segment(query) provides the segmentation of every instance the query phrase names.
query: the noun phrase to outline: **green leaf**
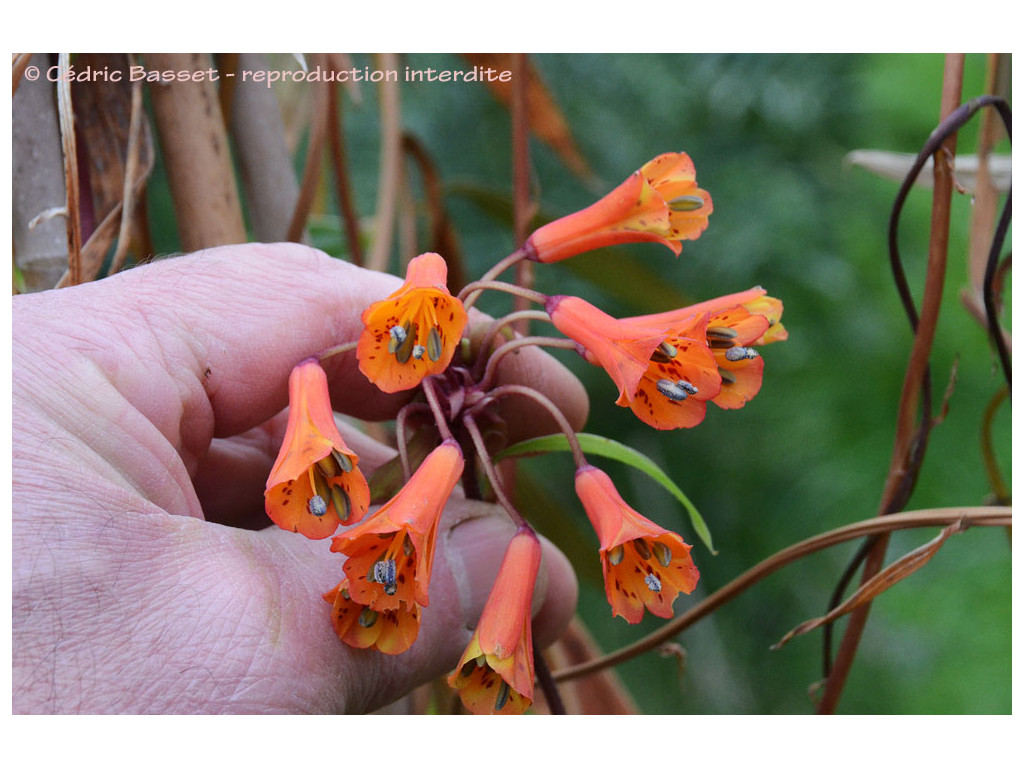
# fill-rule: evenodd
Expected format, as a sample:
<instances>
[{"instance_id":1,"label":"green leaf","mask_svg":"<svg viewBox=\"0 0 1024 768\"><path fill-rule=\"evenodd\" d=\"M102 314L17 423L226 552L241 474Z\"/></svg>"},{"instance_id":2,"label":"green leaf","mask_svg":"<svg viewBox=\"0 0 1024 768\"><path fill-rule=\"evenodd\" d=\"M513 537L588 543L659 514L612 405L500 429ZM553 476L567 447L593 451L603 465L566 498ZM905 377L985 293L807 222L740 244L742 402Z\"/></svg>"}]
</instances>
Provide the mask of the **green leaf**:
<instances>
[{"instance_id":1,"label":"green leaf","mask_svg":"<svg viewBox=\"0 0 1024 768\"><path fill-rule=\"evenodd\" d=\"M681 503L688 513L691 524L695 532L712 554L718 554L713 546L710 531L696 508L679 487L648 457L635 449L613 440L597 435L586 433L578 433L577 438L584 452L616 460L643 472L666 488ZM495 461L511 457L533 455L554 451L570 451L568 440L564 434L557 433L520 442L506 448L494 457Z\"/></svg>"}]
</instances>

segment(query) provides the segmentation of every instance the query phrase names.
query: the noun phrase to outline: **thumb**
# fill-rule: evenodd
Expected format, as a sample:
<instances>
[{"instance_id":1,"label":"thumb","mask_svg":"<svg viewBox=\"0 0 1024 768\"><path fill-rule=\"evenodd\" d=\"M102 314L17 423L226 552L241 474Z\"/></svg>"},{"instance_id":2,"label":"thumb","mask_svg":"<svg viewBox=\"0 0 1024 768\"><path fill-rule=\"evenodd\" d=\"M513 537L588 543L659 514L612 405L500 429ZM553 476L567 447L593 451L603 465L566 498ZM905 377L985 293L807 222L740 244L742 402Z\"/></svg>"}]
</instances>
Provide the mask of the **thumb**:
<instances>
[{"instance_id":1,"label":"thumb","mask_svg":"<svg viewBox=\"0 0 1024 768\"><path fill-rule=\"evenodd\" d=\"M345 645L334 633L330 618L330 607L320 596L341 580L343 557L309 545L315 543L281 531L269 530L263 534L301 548L317 550L315 562L305 558L311 570L299 579L287 578L283 587L297 591L291 598L304 606L294 614L299 625L286 630L300 638L305 631L312 637L299 641L299 647L328 649L317 675L323 701L330 701L330 709L353 713L370 712L398 699L418 686L454 669L476 625L494 581L506 547L516 528L499 507L482 502L453 499L442 516L429 591L431 603L423 609L419 634L411 649L399 655L386 655L373 648L359 650ZM552 642L563 632L575 610L578 585L570 562L549 542L542 539L542 559L533 601L535 641L541 645Z\"/></svg>"}]
</instances>

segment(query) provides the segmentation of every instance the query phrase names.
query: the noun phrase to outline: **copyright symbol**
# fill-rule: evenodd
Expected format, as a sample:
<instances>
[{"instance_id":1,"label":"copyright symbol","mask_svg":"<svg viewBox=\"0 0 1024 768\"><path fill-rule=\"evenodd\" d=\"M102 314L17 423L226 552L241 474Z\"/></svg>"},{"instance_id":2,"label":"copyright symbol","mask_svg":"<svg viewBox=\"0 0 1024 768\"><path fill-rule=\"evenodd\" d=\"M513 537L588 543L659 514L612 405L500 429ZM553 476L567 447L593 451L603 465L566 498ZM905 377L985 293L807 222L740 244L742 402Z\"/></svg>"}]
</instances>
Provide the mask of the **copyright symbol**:
<instances>
[{"instance_id":1,"label":"copyright symbol","mask_svg":"<svg viewBox=\"0 0 1024 768\"><path fill-rule=\"evenodd\" d=\"M38 79L40 75L40 71L39 67L34 65L30 65L25 69L24 74L25 78L30 81L34 81Z\"/></svg>"}]
</instances>

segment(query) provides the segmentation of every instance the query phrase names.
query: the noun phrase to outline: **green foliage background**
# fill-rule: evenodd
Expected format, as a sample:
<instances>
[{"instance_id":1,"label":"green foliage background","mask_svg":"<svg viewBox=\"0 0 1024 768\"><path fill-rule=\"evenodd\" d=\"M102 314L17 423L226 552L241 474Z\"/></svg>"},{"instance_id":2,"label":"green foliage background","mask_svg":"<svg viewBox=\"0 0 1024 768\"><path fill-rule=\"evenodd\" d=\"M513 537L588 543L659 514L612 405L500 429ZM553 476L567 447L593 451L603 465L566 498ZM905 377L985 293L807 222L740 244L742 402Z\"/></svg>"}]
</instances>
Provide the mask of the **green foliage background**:
<instances>
[{"instance_id":1,"label":"green foliage background","mask_svg":"<svg viewBox=\"0 0 1024 768\"><path fill-rule=\"evenodd\" d=\"M548 147L534 141L531 150L541 216L556 217L587 205L651 157L666 151L687 151L696 163L699 182L715 199L710 228L677 259L662 246L638 245L536 268L537 287L544 292L579 294L616 316L658 311L761 284L784 301L789 341L767 348L763 390L743 411L711 409L696 429L657 434L614 405L615 390L603 373L571 355L560 355L582 377L592 398L588 430L632 445L659 463L697 505L711 529L719 555L696 545L693 553L703 576L697 593L676 602L677 613L781 548L808 537L876 514L891 454L895 414L912 337L892 281L885 245L887 218L898 184L843 165L847 151L865 148L916 153L937 123L943 62L941 55L813 55L537 54L531 58L563 111L596 178L587 185L571 174ZM1003 529L974 529L951 539L927 567L877 600L839 710L848 713L1008 713L1011 707L1010 544ZM687 662L648 654L618 668L642 710L649 713L807 713L814 710L807 688L822 676L821 632L798 638L777 652L768 648L797 623L824 613L831 592L857 545L853 543L813 556L773 575L681 636ZM482 200L509 198L512 185L509 113L480 84L422 83L402 87L402 126L419 138L438 165L471 276L514 249L508 217ZM990 493L979 452L980 417L1002 380L982 329L961 307L970 199L959 195L954 204L950 270L933 358L936 397L940 397L955 359L960 371L947 420L934 431L921 477L908 509L983 504ZM635 641L660 620L632 626L612 617L603 596L594 537L572 488L570 458L557 454L523 462L531 502L523 512L575 558L581 583L580 611L600 644L608 650ZM345 106L346 131L360 213L372 214L378 174L379 129L375 90L364 84L360 106ZM612 474L625 498L646 515L696 541L682 508L661 488L637 472L594 459ZM931 194L912 193L901 227L901 243L915 296L921 296ZM469 69L471 65L455 55L411 54L401 61L415 68ZM1010 411L1005 403L997 418L996 443L1003 473L1010 477ZM985 56L969 56L963 99L983 93ZM889 559L916 547L936 534L931 530L894 535ZM319 231L319 245L340 254L342 238L329 226ZM975 151L977 119L959 135L960 152ZM480 307L499 314L508 304L487 298ZM375 66L371 57L355 57L357 66Z\"/></svg>"}]
</instances>

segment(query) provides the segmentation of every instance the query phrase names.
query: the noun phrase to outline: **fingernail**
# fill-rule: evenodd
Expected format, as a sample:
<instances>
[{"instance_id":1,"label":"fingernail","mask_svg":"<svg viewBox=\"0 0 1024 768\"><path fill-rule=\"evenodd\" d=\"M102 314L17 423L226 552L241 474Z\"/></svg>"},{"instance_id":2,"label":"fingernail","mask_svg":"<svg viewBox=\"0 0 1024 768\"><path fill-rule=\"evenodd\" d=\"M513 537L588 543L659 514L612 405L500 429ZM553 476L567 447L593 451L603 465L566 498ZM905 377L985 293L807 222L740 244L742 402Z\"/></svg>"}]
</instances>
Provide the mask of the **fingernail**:
<instances>
[{"instance_id":1,"label":"fingernail","mask_svg":"<svg viewBox=\"0 0 1024 768\"><path fill-rule=\"evenodd\" d=\"M457 585L460 600L461 614L469 630L475 627L496 577L507 546L515 531L513 523L503 514L492 512L469 518L457 524L449 531L447 545L450 568Z\"/></svg>"}]
</instances>

